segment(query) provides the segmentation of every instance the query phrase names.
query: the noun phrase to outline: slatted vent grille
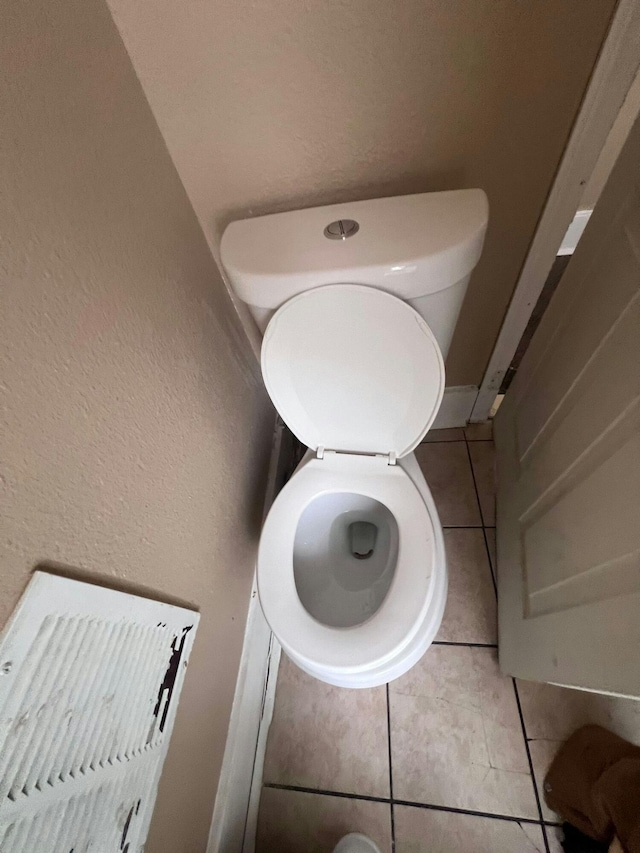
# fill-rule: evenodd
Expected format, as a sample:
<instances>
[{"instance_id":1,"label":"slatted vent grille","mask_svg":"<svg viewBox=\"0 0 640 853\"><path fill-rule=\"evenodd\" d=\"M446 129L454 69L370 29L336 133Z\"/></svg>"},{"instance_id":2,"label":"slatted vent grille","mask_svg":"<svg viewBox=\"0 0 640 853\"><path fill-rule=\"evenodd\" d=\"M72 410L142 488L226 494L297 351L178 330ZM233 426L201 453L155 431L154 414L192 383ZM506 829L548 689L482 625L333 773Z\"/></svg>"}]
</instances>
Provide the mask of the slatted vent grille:
<instances>
[{"instance_id":1,"label":"slatted vent grille","mask_svg":"<svg viewBox=\"0 0 640 853\"><path fill-rule=\"evenodd\" d=\"M106 851L139 851L147 831L159 775L168 744L176 704L198 615L188 610L37 572L0 643L0 853Z\"/></svg>"},{"instance_id":2,"label":"slatted vent grille","mask_svg":"<svg viewBox=\"0 0 640 853\"><path fill-rule=\"evenodd\" d=\"M17 817L0 829L0 852L7 853L62 851L66 853L84 853L88 851L116 851L128 853L132 850L131 839L138 835L138 821L142 800L136 797L136 791L146 790L145 767L138 772L127 778L95 786L60 803L54 803L43 809Z\"/></svg>"}]
</instances>

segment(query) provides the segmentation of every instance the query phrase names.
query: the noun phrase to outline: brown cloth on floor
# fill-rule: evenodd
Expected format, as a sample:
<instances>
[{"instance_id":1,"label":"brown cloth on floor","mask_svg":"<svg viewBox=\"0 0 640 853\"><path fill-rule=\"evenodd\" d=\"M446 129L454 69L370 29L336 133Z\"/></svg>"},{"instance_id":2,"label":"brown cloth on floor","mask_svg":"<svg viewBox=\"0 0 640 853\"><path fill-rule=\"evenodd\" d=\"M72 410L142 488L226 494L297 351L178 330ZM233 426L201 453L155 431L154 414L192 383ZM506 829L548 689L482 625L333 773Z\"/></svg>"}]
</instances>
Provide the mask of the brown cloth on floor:
<instances>
[{"instance_id":1,"label":"brown cloth on floor","mask_svg":"<svg viewBox=\"0 0 640 853\"><path fill-rule=\"evenodd\" d=\"M640 748L597 725L587 725L575 732L559 750L545 778L544 788L546 803L565 820L587 835L601 842L610 843L616 835L626 853L640 853Z\"/></svg>"}]
</instances>

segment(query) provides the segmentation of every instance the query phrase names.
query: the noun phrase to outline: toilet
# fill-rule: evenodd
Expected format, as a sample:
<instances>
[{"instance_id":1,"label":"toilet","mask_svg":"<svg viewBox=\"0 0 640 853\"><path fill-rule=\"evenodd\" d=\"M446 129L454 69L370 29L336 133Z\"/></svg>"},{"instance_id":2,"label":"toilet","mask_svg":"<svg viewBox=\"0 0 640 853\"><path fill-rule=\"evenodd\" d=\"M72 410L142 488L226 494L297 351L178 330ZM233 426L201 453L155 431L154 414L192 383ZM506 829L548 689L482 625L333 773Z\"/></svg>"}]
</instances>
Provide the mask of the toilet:
<instances>
[{"instance_id":1,"label":"toilet","mask_svg":"<svg viewBox=\"0 0 640 853\"><path fill-rule=\"evenodd\" d=\"M381 853L379 848L370 838L359 833L349 833L340 840L332 853Z\"/></svg>"},{"instance_id":2,"label":"toilet","mask_svg":"<svg viewBox=\"0 0 640 853\"><path fill-rule=\"evenodd\" d=\"M261 365L265 386L282 419L308 449L295 472L275 500L262 527L257 562L258 591L264 615L286 654L306 673L335 686L361 688L382 685L402 675L422 657L439 630L447 595L447 563L441 524L431 493L413 452L431 426L441 406L445 387L445 358L472 270L480 257L488 216L487 200L482 190L465 190L365 201L273 215L230 223L220 244L222 261L236 295L247 304L262 335Z\"/></svg>"}]
</instances>

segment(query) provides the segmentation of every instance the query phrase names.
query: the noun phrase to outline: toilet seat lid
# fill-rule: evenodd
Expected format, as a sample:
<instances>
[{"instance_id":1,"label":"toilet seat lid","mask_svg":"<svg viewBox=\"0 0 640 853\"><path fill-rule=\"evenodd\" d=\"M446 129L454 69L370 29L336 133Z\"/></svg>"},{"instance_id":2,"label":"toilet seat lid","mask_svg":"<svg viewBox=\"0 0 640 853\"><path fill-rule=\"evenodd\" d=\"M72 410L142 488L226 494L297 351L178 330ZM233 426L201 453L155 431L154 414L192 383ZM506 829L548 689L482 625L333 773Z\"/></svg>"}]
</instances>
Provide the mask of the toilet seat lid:
<instances>
[{"instance_id":1,"label":"toilet seat lid","mask_svg":"<svg viewBox=\"0 0 640 853\"><path fill-rule=\"evenodd\" d=\"M430 427L441 404L445 381L444 363L437 341L424 319L408 304L386 292L362 285L343 284L320 287L303 293L286 302L272 317L264 336L261 359L263 376L269 395L283 419L300 441L315 451L320 447L347 452L394 454L400 458L415 448Z\"/></svg>"}]
</instances>

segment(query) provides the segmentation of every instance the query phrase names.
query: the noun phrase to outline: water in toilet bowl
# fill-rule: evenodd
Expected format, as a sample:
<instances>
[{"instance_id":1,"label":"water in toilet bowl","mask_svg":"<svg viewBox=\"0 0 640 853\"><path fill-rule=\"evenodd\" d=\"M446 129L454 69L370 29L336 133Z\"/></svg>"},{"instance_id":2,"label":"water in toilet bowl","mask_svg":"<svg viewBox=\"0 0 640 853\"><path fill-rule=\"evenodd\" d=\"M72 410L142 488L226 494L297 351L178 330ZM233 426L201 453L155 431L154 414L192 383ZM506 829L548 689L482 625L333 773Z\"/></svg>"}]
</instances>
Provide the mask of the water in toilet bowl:
<instances>
[{"instance_id":1,"label":"water in toilet bowl","mask_svg":"<svg viewBox=\"0 0 640 853\"><path fill-rule=\"evenodd\" d=\"M301 515L295 535L293 559L295 583L300 600L310 615L325 625L344 628L362 624L378 610L386 596L394 576L398 553L398 526L392 513L382 503L362 495L340 492L319 495L305 509Z\"/></svg>"}]
</instances>

